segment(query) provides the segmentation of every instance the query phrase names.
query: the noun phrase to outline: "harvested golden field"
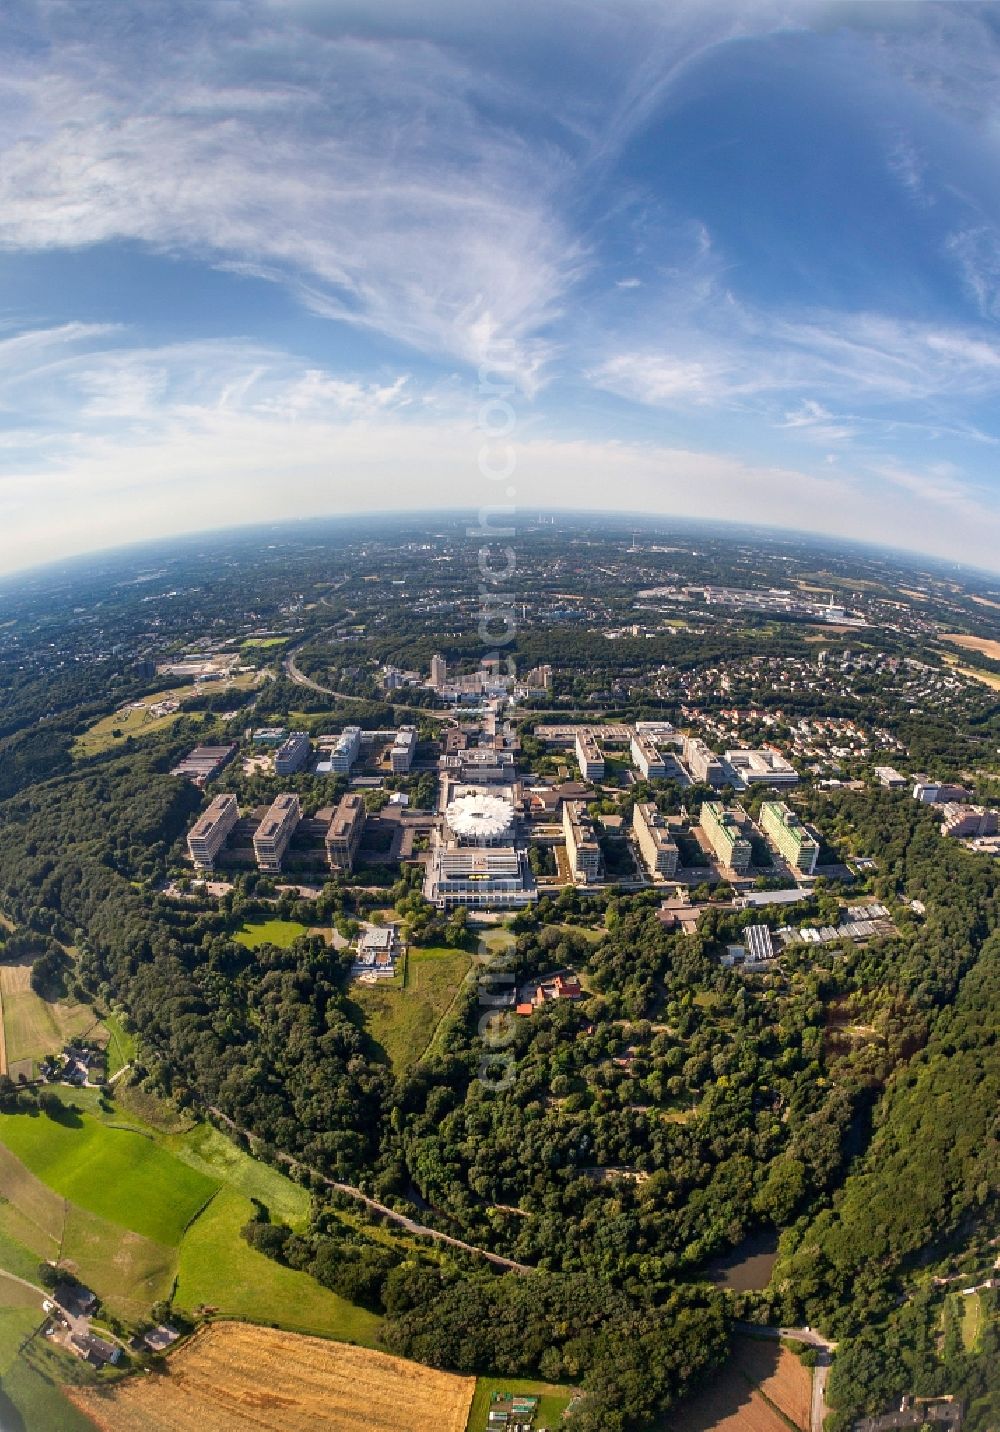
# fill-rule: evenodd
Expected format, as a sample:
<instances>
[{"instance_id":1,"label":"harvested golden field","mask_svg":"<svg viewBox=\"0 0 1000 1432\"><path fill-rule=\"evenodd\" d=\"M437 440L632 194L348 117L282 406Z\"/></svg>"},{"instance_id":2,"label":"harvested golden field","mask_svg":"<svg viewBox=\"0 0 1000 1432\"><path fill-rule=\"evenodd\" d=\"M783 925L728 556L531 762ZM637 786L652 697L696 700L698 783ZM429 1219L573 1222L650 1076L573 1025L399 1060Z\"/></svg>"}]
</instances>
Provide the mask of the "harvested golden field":
<instances>
[{"instance_id":1,"label":"harvested golden field","mask_svg":"<svg viewBox=\"0 0 1000 1432\"><path fill-rule=\"evenodd\" d=\"M789 1432L789 1422L806 1432L810 1425L812 1375L791 1352L776 1343L737 1337L731 1358L721 1372L703 1392L679 1405L669 1415L669 1432Z\"/></svg>"},{"instance_id":2,"label":"harvested golden field","mask_svg":"<svg viewBox=\"0 0 1000 1432\"><path fill-rule=\"evenodd\" d=\"M69 1395L103 1432L246 1432L250 1429L283 1432L465 1432L476 1379L453 1376L371 1350L233 1322L219 1322L201 1328L186 1346L170 1357L166 1374L138 1374L107 1393L73 1388Z\"/></svg>"},{"instance_id":3,"label":"harvested golden field","mask_svg":"<svg viewBox=\"0 0 1000 1432\"><path fill-rule=\"evenodd\" d=\"M969 651L976 652L993 660L1000 660L1000 641L982 638L960 633L942 633L943 639L954 645Z\"/></svg>"}]
</instances>

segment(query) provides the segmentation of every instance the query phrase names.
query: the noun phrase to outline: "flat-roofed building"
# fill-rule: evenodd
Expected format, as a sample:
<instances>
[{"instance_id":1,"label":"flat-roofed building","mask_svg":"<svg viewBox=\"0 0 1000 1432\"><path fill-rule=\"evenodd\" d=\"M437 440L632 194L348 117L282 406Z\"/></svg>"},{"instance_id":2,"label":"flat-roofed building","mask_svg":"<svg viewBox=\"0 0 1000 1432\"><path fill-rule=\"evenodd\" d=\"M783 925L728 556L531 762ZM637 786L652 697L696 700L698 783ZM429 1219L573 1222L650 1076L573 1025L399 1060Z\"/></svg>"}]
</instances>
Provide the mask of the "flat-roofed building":
<instances>
[{"instance_id":1,"label":"flat-roofed building","mask_svg":"<svg viewBox=\"0 0 1000 1432\"><path fill-rule=\"evenodd\" d=\"M926 776L914 776L913 797L919 802L929 804L967 803L971 800L972 792L960 785L936 781Z\"/></svg>"},{"instance_id":2,"label":"flat-roofed building","mask_svg":"<svg viewBox=\"0 0 1000 1432\"><path fill-rule=\"evenodd\" d=\"M888 789L904 789L908 783L905 777L894 768L890 766L876 766L874 769L876 778L882 786Z\"/></svg>"},{"instance_id":3,"label":"flat-roofed building","mask_svg":"<svg viewBox=\"0 0 1000 1432\"><path fill-rule=\"evenodd\" d=\"M807 875L813 875L819 855L819 842L794 812L790 810L784 801L764 801L760 811L760 826L779 853L793 869Z\"/></svg>"},{"instance_id":4,"label":"flat-roofed building","mask_svg":"<svg viewBox=\"0 0 1000 1432\"><path fill-rule=\"evenodd\" d=\"M432 852L425 889L426 897L440 909L462 904L474 907L514 908L529 903L538 896L531 878L525 852L513 846L454 846L441 843Z\"/></svg>"},{"instance_id":5,"label":"flat-roofed building","mask_svg":"<svg viewBox=\"0 0 1000 1432\"><path fill-rule=\"evenodd\" d=\"M332 869L351 870L364 830L366 819L366 810L363 795L360 791L352 791L344 795L335 809L325 839L328 863Z\"/></svg>"},{"instance_id":6,"label":"flat-roofed building","mask_svg":"<svg viewBox=\"0 0 1000 1432\"><path fill-rule=\"evenodd\" d=\"M253 744L274 747L282 746L288 735L287 727L266 727L254 729L251 737Z\"/></svg>"},{"instance_id":7,"label":"flat-roofed building","mask_svg":"<svg viewBox=\"0 0 1000 1432\"><path fill-rule=\"evenodd\" d=\"M274 759L274 768L277 775L290 775L302 769L308 761L311 753L311 744L309 736L303 732L293 732L287 737L276 751Z\"/></svg>"},{"instance_id":8,"label":"flat-roofed building","mask_svg":"<svg viewBox=\"0 0 1000 1432\"><path fill-rule=\"evenodd\" d=\"M679 851L655 803L636 803L633 810L633 828L643 858L651 874L665 876L675 875L679 862Z\"/></svg>"},{"instance_id":9,"label":"flat-roofed building","mask_svg":"<svg viewBox=\"0 0 1000 1432\"><path fill-rule=\"evenodd\" d=\"M650 736L636 731L631 738L630 746L633 763L644 779L662 779L666 777L667 771L666 763L655 741Z\"/></svg>"},{"instance_id":10,"label":"flat-roofed building","mask_svg":"<svg viewBox=\"0 0 1000 1432\"><path fill-rule=\"evenodd\" d=\"M329 765L331 773L344 774L349 773L358 757L361 745L361 733L360 728L353 726L347 726L341 734L334 745L329 757Z\"/></svg>"},{"instance_id":11,"label":"flat-roofed building","mask_svg":"<svg viewBox=\"0 0 1000 1432\"><path fill-rule=\"evenodd\" d=\"M229 793L216 796L195 823L188 835L188 846L189 854L196 868L208 870L213 868L215 859L239 819L240 814L237 797Z\"/></svg>"},{"instance_id":12,"label":"flat-roofed building","mask_svg":"<svg viewBox=\"0 0 1000 1432\"><path fill-rule=\"evenodd\" d=\"M592 782L602 781L605 773L605 764L604 757L595 737L585 730L578 730L575 740L576 755L583 779Z\"/></svg>"},{"instance_id":13,"label":"flat-roofed building","mask_svg":"<svg viewBox=\"0 0 1000 1432\"><path fill-rule=\"evenodd\" d=\"M740 806L728 811L720 801L703 802L700 815L700 825L718 860L733 871L740 872L749 868L752 860L752 845L745 831L750 827L746 814Z\"/></svg>"},{"instance_id":14,"label":"flat-roofed building","mask_svg":"<svg viewBox=\"0 0 1000 1432\"><path fill-rule=\"evenodd\" d=\"M404 726L398 731L394 739L390 752L390 766L393 774L404 774L408 772L412 765L417 744L417 729L412 726Z\"/></svg>"},{"instance_id":15,"label":"flat-roofed building","mask_svg":"<svg viewBox=\"0 0 1000 1432\"><path fill-rule=\"evenodd\" d=\"M602 871L602 857L592 821L583 802L567 801L563 803L562 822L570 868L575 880L589 883L599 879Z\"/></svg>"},{"instance_id":16,"label":"flat-roofed building","mask_svg":"<svg viewBox=\"0 0 1000 1432\"><path fill-rule=\"evenodd\" d=\"M235 742L218 745L201 744L192 749L177 766L172 769L171 775L187 777L201 788L225 767L238 750Z\"/></svg>"},{"instance_id":17,"label":"flat-roofed building","mask_svg":"<svg viewBox=\"0 0 1000 1432\"><path fill-rule=\"evenodd\" d=\"M447 663L444 657L439 654L434 654L431 659L430 668L430 686L435 689L439 689L445 685L447 680Z\"/></svg>"},{"instance_id":18,"label":"flat-roofed building","mask_svg":"<svg viewBox=\"0 0 1000 1432\"><path fill-rule=\"evenodd\" d=\"M942 806L942 835L954 838L966 838L998 834L998 812L981 806L952 802Z\"/></svg>"},{"instance_id":19,"label":"flat-roofed building","mask_svg":"<svg viewBox=\"0 0 1000 1432\"><path fill-rule=\"evenodd\" d=\"M769 747L758 749L739 749L727 751L725 755L726 762L739 779L746 784L759 783L780 787L795 785L799 779L797 772L781 753Z\"/></svg>"},{"instance_id":20,"label":"flat-roofed building","mask_svg":"<svg viewBox=\"0 0 1000 1432\"><path fill-rule=\"evenodd\" d=\"M700 738L688 736L684 740L682 751L683 761L695 783L706 784L716 788L722 787L730 778L722 759Z\"/></svg>"},{"instance_id":21,"label":"flat-roofed building","mask_svg":"<svg viewBox=\"0 0 1000 1432\"><path fill-rule=\"evenodd\" d=\"M292 793L282 793L275 798L253 837L254 850L258 868L263 871L272 873L280 871L282 860L290 840L301 819L301 809L298 796Z\"/></svg>"}]
</instances>

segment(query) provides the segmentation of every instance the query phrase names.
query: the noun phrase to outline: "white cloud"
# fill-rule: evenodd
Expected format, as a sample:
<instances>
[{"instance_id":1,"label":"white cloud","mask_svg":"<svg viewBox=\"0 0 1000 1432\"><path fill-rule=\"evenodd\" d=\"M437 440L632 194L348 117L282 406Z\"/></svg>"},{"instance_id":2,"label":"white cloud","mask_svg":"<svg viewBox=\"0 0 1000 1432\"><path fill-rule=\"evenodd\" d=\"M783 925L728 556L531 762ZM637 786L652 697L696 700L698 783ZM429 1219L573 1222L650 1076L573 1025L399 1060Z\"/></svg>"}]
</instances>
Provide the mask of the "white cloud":
<instances>
[{"instance_id":1,"label":"white cloud","mask_svg":"<svg viewBox=\"0 0 1000 1432\"><path fill-rule=\"evenodd\" d=\"M12 445L0 441L0 570L12 570L78 550L238 523L316 514L444 507L474 508L507 500L507 492L481 477L478 462L482 442L473 391L422 392L408 374L387 375L379 381L347 379L321 371L284 353L249 344L184 344L135 350L111 347L103 334L92 351L68 353L60 366L57 393L49 384ZM882 470L831 469L817 453L817 466L757 463L657 442L574 441L543 434L526 408L511 440L516 455L513 501L519 505L604 509L612 502L625 509L770 524L862 538L890 534L894 542L995 566L1000 545L1000 515L965 489L956 470L884 464ZM30 369L0 377L0 404L32 389ZM823 425L826 412L817 404L798 411ZM46 421L49 402L60 405L61 428ZM51 373L54 355L43 348L37 360Z\"/></svg>"}]
</instances>

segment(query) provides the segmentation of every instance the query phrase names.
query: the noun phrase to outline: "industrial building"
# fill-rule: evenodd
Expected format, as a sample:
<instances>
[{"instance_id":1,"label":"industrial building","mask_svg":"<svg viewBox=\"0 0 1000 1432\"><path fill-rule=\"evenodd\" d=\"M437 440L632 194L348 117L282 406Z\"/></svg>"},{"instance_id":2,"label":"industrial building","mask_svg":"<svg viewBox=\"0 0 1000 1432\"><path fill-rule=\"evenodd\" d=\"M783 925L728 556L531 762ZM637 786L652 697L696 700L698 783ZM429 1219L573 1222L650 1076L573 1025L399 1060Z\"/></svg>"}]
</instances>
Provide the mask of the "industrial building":
<instances>
[{"instance_id":1,"label":"industrial building","mask_svg":"<svg viewBox=\"0 0 1000 1432\"><path fill-rule=\"evenodd\" d=\"M258 868L262 871L272 873L280 872L282 860L290 840L301 819L301 809L298 795L284 792L276 797L253 837L254 850Z\"/></svg>"},{"instance_id":2,"label":"industrial building","mask_svg":"<svg viewBox=\"0 0 1000 1432\"><path fill-rule=\"evenodd\" d=\"M404 726L398 731L394 739L390 754L390 766L393 774L403 774L408 773L412 765L417 744L417 729L412 726Z\"/></svg>"},{"instance_id":3,"label":"industrial building","mask_svg":"<svg viewBox=\"0 0 1000 1432\"><path fill-rule=\"evenodd\" d=\"M780 753L768 747L756 750L748 749L729 750L725 754L725 760L732 772L743 784L761 783L773 786L788 786L796 784L799 778L795 769Z\"/></svg>"},{"instance_id":4,"label":"industrial building","mask_svg":"<svg viewBox=\"0 0 1000 1432\"><path fill-rule=\"evenodd\" d=\"M325 838L327 857L331 869L351 870L364 830L366 819L366 810L363 795L355 790L343 796L335 810Z\"/></svg>"},{"instance_id":5,"label":"industrial building","mask_svg":"<svg viewBox=\"0 0 1000 1432\"><path fill-rule=\"evenodd\" d=\"M654 803L636 803L633 810L633 829L643 858L651 875L674 876L679 863L679 851L666 826L662 816Z\"/></svg>"},{"instance_id":6,"label":"industrial building","mask_svg":"<svg viewBox=\"0 0 1000 1432\"><path fill-rule=\"evenodd\" d=\"M210 871L213 867L215 859L239 818L240 814L236 796L232 794L223 794L216 797L198 819L188 835L188 850L191 859L197 869Z\"/></svg>"},{"instance_id":7,"label":"industrial building","mask_svg":"<svg viewBox=\"0 0 1000 1432\"><path fill-rule=\"evenodd\" d=\"M746 832L750 825L745 812L740 806L728 811L720 802L713 801L701 804L700 825L717 858L723 865L736 872L746 871L752 863L752 847Z\"/></svg>"},{"instance_id":8,"label":"industrial building","mask_svg":"<svg viewBox=\"0 0 1000 1432\"><path fill-rule=\"evenodd\" d=\"M282 776L293 774L303 768L308 761L311 753L311 743L308 735L303 732L292 732L282 743L275 753L274 762L275 773Z\"/></svg>"},{"instance_id":9,"label":"industrial building","mask_svg":"<svg viewBox=\"0 0 1000 1432\"><path fill-rule=\"evenodd\" d=\"M759 817L761 828L779 853L792 868L806 875L813 875L819 854L819 842L786 803L777 801L767 801L762 804Z\"/></svg>"},{"instance_id":10,"label":"industrial building","mask_svg":"<svg viewBox=\"0 0 1000 1432\"><path fill-rule=\"evenodd\" d=\"M590 883L599 879L603 868L602 856L591 819L583 802L575 801L564 801L562 813L563 828L570 867L574 880Z\"/></svg>"},{"instance_id":11,"label":"industrial building","mask_svg":"<svg viewBox=\"0 0 1000 1432\"><path fill-rule=\"evenodd\" d=\"M729 774L721 757L711 750L705 742L699 738L689 736L684 739L682 753L684 762L691 776L693 782L719 788L726 784L729 779Z\"/></svg>"},{"instance_id":12,"label":"industrial building","mask_svg":"<svg viewBox=\"0 0 1000 1432\"><path fill-rule=\"evenodd\" d=\"M630 746L633 763L644 779L665 779L667 772L666 763L652 737L636 730L632 736Z\"/></svg>"},{"instance_id":13,"label":"industrial building","mask_svg":"<svg viewBox=\"0 0 1000 1432\"><path fill-rule=\"evenodd\" d=\"M577 759L583 779L590 782L597 782L603 780L605 772L605 763L603 754L594 736L584 728L576 732L575 747Z\"/></svg>"}]
</instances>

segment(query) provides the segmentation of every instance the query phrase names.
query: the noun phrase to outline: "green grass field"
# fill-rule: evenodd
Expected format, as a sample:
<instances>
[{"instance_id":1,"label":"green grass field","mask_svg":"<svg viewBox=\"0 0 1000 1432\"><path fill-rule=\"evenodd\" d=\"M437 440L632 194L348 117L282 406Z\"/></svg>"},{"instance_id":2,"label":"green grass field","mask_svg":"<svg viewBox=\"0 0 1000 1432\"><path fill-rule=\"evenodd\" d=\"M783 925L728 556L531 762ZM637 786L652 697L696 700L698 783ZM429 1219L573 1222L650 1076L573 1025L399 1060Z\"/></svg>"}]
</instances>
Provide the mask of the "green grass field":
<instances>
[{"instance_id":1,"label":"green grass field","mask_svg":"<svg viewBox=\"0 0 1000 1432\"><path fill-rule=\"evenodd\" d=\"M136 1042L134 1036L125 1030L120 1017L108 1013L103 1022L108 1032L107 1059L107 1077L112 1078L121 1069L133 1061L136 1053Z\"/></svg>"},{"instance_id":2,"label":"green grass field","mask_svg":"<svg viewBox=\"0 0 1000 1432\"><path fill-rule=\"evenodd\" d=\"M0 965L0 993L2 997L4 1028L8 1066L24 1061L36 1061L62 1048L65 1043L98 1025L98 1018L91 1006L71 1000L47 1001L33 991L30 984L31 964L25 962Z\"/></svg>"},{"instance_id":3,"label":"green grass field","mask_svg":"<svg viewBox=\"0 0 1000 1432\"><path fill-rule=\"evenodd\" d=\"M494 1393L519 1393L540 1397L539 1411L534 1424L536 1428L557 1429L573 1394L573 1389L566 1387L533 1380L506 1378L478 1377L467 1425L467 1432L487 1432L490 1403Z\"/></svg>"},{"instance_id":4,"label":"green grass field","mask_svg":"<svg viewBox=\"0 0 1000 1432\"><path fill-rule=\"evenodd\" d=\"M128 737L141 738L169 728L184 714L183 703L192 696L203 694L205 688L191 684L158 692L141 698L143 705L127 711L117 711L99 719L75 739L71 752L75 759L83 759L122 745ZM251 672L242 674L230 680L213 683L209 689L213 693L233 689L245 689L254 685L258 679L258 673ZM152 716L149 709L166 699L181 701L180 709L161 716Z\"/></svg>"},{"instance_id":5,"label":"green grass field","mask_svg":"<svg viewBox=\"0 0 1000 1432\"><path fill-rule=\"evenodd\" d=\"M255 949L264 944L269 943L281 948L287 948L300 936L308 933L307 927L294 920L272 919L263 921L251 921L244 924L234 936L235 941L251 949Z\"/></svg>"},{"instance_id":6,"label":"green grass field","mask_svg":"<svg viewBox=\"0 0 1000 1432\"><path fill-rule=\"evenodd\" d=\"M62 1393L60 1384L89 1379L86 1368L69 1354L54 1350L41 1335L31 1338L43 1319L38 1297L0 1277L0 1427L9 1432L68 1432L93 1432L93 1424L74 1408Z\"/></svg>"},{"instance_id":7,"label":"green grass field","mask_svg":"<svg viewBox=\"0 0 1000 1432\"><path fill-rule=\"evenodd\" d=\"M228 1188L221 1191L191 1227L181 1244L175 1300L177 1306L192 1312L203 1304L229 1315L277 1325L293 1330L373 1346L381 1320L376 1316L345 1301L304 1273L285 1267L251 1248L241 1236L241 1227L253 1217L253 1204L242 1193Z\"/></svg>"},{"instance_id":8,"label":"green grass field","mask_svg":"<svg viewBox=\"0 0 1000 1432\"><path fill-rule=\"evenodd\" d=\"M974 1350L978 1342L982 1326L982 1300L979 1292L962 1297L960 1310L962 1338L965 1349L970 1352Z\"/></svg>"},{"instance_id":9,"label":"green grass field","mask_svg":"<svg viewBox=\"0 0 1000 1432\"><path fill-rule=\"evenodd\" d=\"M68 1114L58 1121L45 1114L0 1114L0 1140L45 1184L80 1207L160 1243L176 1246L188 1222L218 1187L218 1182L172 1158L154 1139L128 1130L109 1128L91 1114Z\"/></svg>"},{"instance_id":10,"label":"green grass field","mask_svg":"<svg viewBox=\"0 0 1000 1432\"><path fill-rule=\"evenodd\" d=\"M383 1052L394 1073L401 1075L420 1059L430 1044L441 1019L450 1007L472 962L470 956L463 951L448 948L412 949L408 952L406 988L394 981L385 985L364 985L356 983L351 986L351 999L360 1011L367 1032Z\"/></svg>"}]
</instances>

